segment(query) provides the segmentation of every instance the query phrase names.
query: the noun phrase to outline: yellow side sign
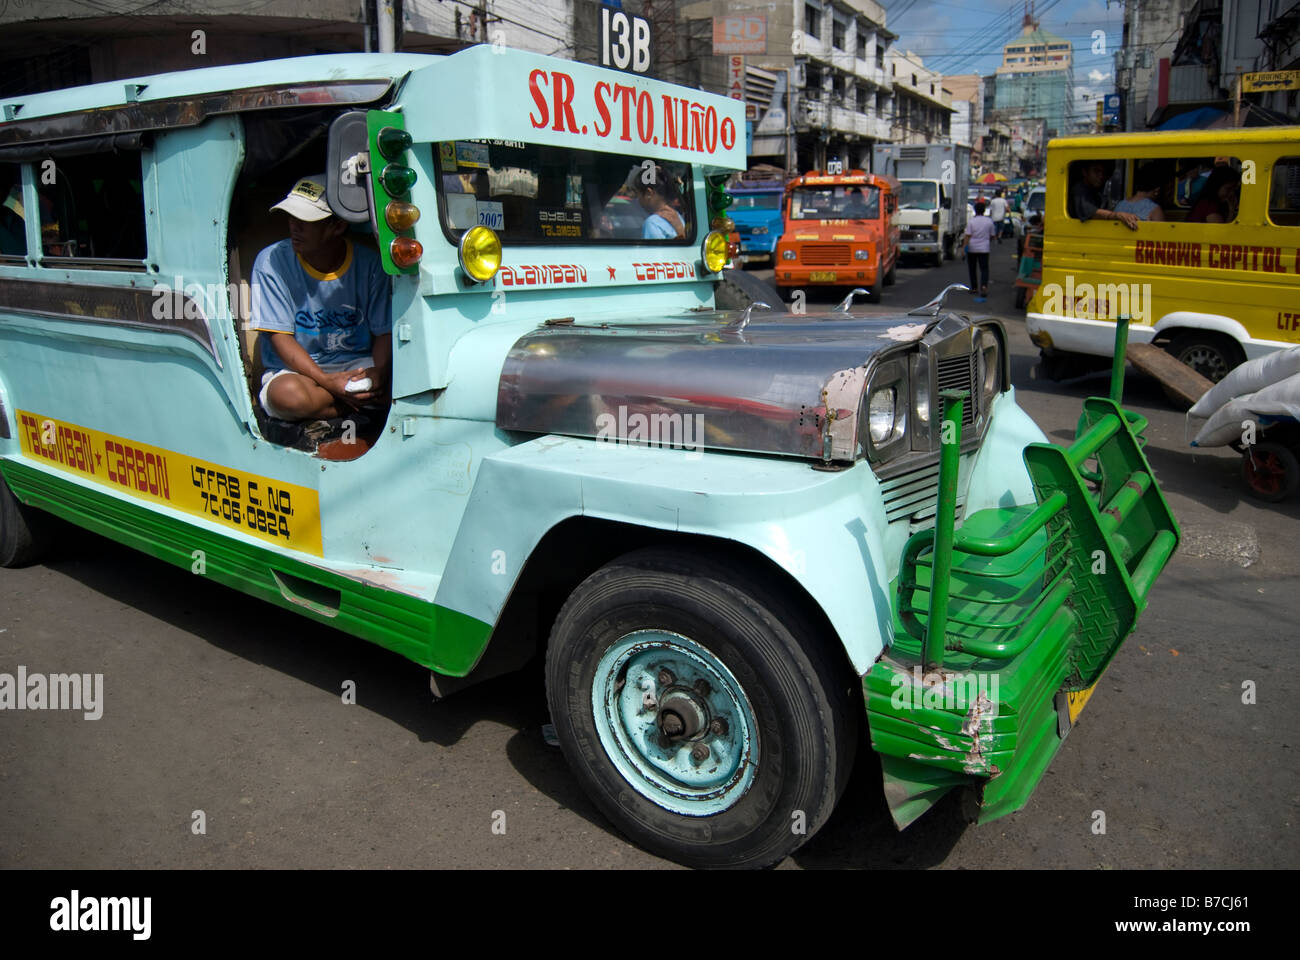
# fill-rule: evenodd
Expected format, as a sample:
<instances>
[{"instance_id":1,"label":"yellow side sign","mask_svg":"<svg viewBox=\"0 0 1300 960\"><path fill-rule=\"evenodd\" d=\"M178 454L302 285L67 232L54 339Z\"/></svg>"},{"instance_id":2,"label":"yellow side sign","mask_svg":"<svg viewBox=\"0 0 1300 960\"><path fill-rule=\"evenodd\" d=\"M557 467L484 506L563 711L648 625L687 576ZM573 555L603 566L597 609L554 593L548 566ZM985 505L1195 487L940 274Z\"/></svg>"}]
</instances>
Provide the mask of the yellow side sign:
<instances>
[{"instance_id":1,"label":"yellow side sign","mask_svg":"<svg viewBox=\"0 0 1300 960\"><path fill-rule=\"evenodd\" d=\"M30 412L18 410L21 449L29 457L148 502L163 504L278 545L322 556L318 494L314 490L247 473Z\"/></svg>"}]
</instances>

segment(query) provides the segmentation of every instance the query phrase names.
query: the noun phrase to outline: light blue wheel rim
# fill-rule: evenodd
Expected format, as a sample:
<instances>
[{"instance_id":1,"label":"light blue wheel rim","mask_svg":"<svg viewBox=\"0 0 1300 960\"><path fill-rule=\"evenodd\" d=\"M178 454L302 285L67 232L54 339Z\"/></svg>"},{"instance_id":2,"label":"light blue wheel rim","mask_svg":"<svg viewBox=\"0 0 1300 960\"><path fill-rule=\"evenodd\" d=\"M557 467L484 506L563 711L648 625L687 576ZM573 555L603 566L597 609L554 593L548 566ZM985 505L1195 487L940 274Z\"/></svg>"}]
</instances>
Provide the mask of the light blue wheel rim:
<instances>
[{"instance_id":1,"label":"light blue wheel rim","mask_svg":"<svg viewBox=\"0 0 1300 960\"><path fill-rule=\"evenodd\" d=\"M731 671L708 650L683 635L661 630L643 630L628 634L612 644L598 663L592 689L593 716L603 750L627 782L642 796L666 810L688 816L713 816L733 807L745 794L754 781L759 757L758 726L750 701ZM661 724L666 709L688 718L685 734L665 741ZM665 669L672 675L672 683L662 682ZM707 756L700 758L700 744L707 748Z\"/></svg>"}]
</instances>

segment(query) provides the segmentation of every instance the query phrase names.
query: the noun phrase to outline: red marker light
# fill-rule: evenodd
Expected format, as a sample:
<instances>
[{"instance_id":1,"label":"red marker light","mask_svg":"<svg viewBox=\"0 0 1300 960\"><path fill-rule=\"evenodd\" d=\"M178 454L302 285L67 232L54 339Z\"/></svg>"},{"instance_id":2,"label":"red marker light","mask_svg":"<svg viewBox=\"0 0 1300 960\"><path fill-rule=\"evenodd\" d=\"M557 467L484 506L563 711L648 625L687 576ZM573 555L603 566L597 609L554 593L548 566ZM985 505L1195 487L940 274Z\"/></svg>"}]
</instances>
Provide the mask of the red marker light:
<instances>
[{"instance_id":1,"label":"red marker light","mask_svg":"<svg viewBox=\"0 0 1300 960\"><path fill-rule=\"evenodd\" d=\"M416 265L422 257L423 248L420 242L412 238L404 237L398 237L391 242L389 250L390 256L394 264L402 270Z\"/></svg>"}]
</instances>

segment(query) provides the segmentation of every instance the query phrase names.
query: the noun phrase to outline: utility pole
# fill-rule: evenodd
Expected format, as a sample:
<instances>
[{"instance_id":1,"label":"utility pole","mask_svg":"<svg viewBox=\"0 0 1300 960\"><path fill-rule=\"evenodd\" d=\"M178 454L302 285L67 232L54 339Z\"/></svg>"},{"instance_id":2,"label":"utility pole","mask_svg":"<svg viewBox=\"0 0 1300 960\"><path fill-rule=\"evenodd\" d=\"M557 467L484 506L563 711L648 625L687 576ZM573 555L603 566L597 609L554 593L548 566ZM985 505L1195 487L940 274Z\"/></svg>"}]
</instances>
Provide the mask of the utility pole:
<instances>
[{"instance_id":1,"label":"utility pole","mask_svg":"<svg viewBox=\"0 0 1300 960\"><path fill-rule=\"evenodd\" d=\"M393 0L377 0L377 18L379 53L391 53L395 51L395 32Z\"/></svg>"}]
</instances>

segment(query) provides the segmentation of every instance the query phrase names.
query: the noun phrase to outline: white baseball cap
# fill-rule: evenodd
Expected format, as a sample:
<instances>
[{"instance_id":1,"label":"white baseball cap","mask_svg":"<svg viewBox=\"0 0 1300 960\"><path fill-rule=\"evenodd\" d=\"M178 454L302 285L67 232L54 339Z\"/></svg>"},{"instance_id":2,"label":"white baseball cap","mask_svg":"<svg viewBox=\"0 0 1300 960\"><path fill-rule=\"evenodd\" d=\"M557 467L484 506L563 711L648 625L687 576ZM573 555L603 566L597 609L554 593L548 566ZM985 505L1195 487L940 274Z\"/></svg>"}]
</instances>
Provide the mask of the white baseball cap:
<instances>
[{"instance_id":1,"label":"white baseball cap","mask_svg":"<svg viewBox=\"0 0 1300 960\"><path fill-rule=\"evenodd\" d=\"M284 199L270 208L272 211L281 210L300 220L310 222L319 221L333 215L325 196L326 177L324 173L301 178Z\"/></svg>"}]
</instances>

